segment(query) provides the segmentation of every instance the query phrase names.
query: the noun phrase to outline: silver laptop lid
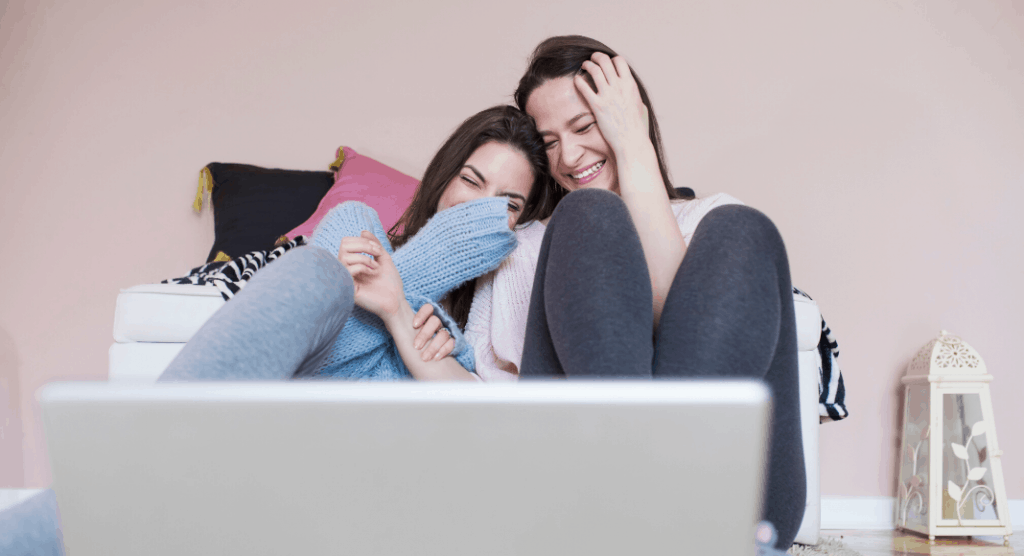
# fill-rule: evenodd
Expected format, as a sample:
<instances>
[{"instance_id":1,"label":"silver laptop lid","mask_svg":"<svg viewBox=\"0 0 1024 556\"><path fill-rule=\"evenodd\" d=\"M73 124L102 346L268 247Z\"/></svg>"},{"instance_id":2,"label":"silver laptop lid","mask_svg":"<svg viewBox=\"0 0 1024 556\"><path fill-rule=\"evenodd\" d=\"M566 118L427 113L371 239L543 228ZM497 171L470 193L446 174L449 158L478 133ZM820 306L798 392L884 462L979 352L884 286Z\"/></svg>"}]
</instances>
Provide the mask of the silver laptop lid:
<instances>
[{"instance_id":1,"label":"silver laptop lid","mask_svg":"<svg viewBox=\"0 0 1024 556\"><path fill-rule=\"evenodd\" d=\"M758 518L769 404L767 389L755 382L530 382L502 385L447 383L350 383L312 382L125 385L101 383L50 384L40 395L66 546L72 555L290 554L471 555L754 554L753 529Z\"/></svg>"}]
</instances>

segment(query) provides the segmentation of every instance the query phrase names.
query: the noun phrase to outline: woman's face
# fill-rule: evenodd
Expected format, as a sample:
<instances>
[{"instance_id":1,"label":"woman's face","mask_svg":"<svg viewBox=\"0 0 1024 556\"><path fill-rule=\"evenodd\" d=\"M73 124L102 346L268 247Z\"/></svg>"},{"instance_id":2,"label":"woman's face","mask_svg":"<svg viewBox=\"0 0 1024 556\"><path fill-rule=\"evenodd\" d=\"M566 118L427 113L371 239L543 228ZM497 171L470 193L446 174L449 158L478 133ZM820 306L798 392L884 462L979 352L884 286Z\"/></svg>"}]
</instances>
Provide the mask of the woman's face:
<instances>
[{"instance_id":1,"label":"woman's face","mask_svg":"<svg viewBox=\"0 0 1024 556\"><path fill-rule=\"evenodd\" d=\"M546 81L531 93L526 104L526 112L536 120L538 130L544 139L551 172L556 182L568 191L586 188L601 188L618 193L617 170L613 153L599 130L594 116L585 100L576 87L571 77L561 77Z\"/></svg>"},{"instance_id":2,"label":"woman's face","mask_svg":"<svg viewBox=\"0 0 1024 556\"><path fill-rule=\"evenodd\" d=\"M513 228L522 212L533 185L534 175L532 168L523 154L505 144L490 142L479 147L472 153L458 173L445 188L437 207L438 212L462 203L487 197L504 196L508 198L509 227Z\"/></svg>"}]
</instances>

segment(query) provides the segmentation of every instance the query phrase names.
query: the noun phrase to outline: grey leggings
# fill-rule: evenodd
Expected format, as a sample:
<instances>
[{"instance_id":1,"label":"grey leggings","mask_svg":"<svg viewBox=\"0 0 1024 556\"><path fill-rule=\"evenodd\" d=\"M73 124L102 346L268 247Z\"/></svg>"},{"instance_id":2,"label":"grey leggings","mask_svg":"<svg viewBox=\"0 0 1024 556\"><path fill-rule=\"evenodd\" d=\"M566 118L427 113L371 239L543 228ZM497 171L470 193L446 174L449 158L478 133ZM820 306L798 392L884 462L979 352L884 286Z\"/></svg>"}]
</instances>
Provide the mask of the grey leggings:
<instances>
[{"instance_id":1,"label":"grey leggings","mask_svg":"<svg viewBox=\"0 0 1024 556\"><path fill-rule=\"evenodd\" d=\"M279 380L308 377L314 373L327 355L353 309L353 282L349 273L333 254L320 247L302 246L291 250L255 274L238 294L215 313L185 346L160 377L159 381L226 380Z\"/></svg>"},{"instance_id":2,"label":"grey leggings","mask_svg":"<svg viewBox=\"0 0 1024 556\"><path fill-rule=\"evenodd\" d=\"M580 190L565 197L557 207L544 235L531 299L521 377L638 377L662 379L684 378L745 377L762 379L772 393L773 410L764 517L778 528L777 548L785 550L792 544L801 523L806 502L806 484L799 413L797 347L791 282L785 248L776 227L764 214L746 206L730 205L713 209L700 221L668 294L657 331L653 330L652 292L647 267L636 229L621 198L602 190Z\"/></svg>"},{"instance_id":3,"label":"grey leggings","mask_svg":"<svg viewBox=\"0 0 1024 556\"><path fill-rule=\"evenodd\" d=\"M305 377L313 373L326 356L353 308L353 289L351 276L334 255L319 247L307 246L291 250L273 263L260 270L232 300L217 311L186 345L160 377L159 381L204 380L280 380ZM48 489L0 513L0 556L54 556L64 554L55 493Z\"/></svg>"}]
</instances>

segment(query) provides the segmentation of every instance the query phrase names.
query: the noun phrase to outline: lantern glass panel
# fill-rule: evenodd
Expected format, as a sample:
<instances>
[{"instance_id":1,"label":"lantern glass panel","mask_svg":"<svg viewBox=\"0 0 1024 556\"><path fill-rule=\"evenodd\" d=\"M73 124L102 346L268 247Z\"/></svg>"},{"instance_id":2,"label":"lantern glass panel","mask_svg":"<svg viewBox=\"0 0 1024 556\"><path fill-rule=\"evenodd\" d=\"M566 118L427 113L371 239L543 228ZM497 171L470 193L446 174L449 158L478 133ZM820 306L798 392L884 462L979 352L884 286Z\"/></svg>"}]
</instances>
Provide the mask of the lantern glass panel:
<instances>
[{"instance_id":1,"label":"lantern glass panel","mask_svg":"<svg viewBox=\"0 0 1024 556\"><path fill-rule=\"evenodd\" d=\"M984 421L980 394L943 394L942 513L942 519L955 519L965 524L970 520L998 520L998 512L993 489L993 478L987 439L987 433L991 424Z\"/></svg>"},{"instance_id":2,"label":"lantern glass panel","mask_svg":"<svg viewBox=\"0 0 1024 556\"><path fill-rule=\"evenodd\" d=\"M901 480L898 518L903 526L914 525L922 527L928 527L928 515L929 499L928 495L929 451L928 432L930 391L928 384L911 384L906 387L905 412L904 420L905 424L903 445L904 449L901 464Z\"/></svg>"}]
</instances>

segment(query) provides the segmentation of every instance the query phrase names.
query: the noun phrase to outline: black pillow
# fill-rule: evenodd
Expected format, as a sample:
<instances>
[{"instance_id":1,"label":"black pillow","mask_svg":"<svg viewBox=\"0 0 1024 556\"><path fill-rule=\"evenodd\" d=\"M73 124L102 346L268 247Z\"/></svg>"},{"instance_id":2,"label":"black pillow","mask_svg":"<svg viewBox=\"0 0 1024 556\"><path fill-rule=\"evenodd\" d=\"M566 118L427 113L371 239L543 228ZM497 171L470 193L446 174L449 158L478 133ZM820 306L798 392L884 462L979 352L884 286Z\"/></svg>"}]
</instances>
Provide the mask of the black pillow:
<instances>
[{"instance_id":1,"label":"black pillow","mask_svg":"<svg viewBox=\"0 0 1024 556\"><path fill-rule=\"evenodd\" d=\"M212 262L222 252L232 258L257 250L271 249L278 238L306 221L316 210L320 201L333 185L335 175L331 172L270 169L245 164L211 163L204 169L213 183L211 196L215 225L215 241L206 262Z\"/></svg>"}]
</instances>

